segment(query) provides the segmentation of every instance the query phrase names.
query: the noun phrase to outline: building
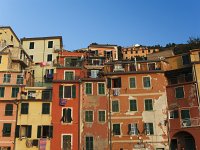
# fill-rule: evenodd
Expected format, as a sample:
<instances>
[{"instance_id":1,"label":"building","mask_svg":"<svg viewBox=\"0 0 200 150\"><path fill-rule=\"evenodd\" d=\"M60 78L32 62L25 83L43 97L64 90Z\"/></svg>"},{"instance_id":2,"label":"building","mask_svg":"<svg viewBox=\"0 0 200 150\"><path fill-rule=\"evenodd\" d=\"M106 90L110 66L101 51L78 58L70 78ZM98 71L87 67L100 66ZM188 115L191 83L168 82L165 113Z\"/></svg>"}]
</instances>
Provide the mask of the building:
<instances>
[{"instance_id":1,"label":"building","mask_svg":"<svg viewBox=\"0 0 200 150\"><path fill-rule=\"evenodd\" d=\"M108 98L109 102L108 118L109 120L109 137L110 149L140 149L144 148L153 149L168 149L169 145L168 144L167 117L166 80L164 74L164 70L166 63L162 61L158 60L152 61L115 61L106 63L104 67L104 75L107 81L107 89L109 92Z\"/></svg>"},{"instance_id":2,"label":"building","mask_svg":"<svg viewBox=\"0 0 200 150\"><path fill-rule=\"evenodd\" d=\"M18 150L25 150L29 149L34 150L38 150L40 146L41 147L45 148L46 150L50 150L50 144L51 139L53 136L53 127L51 122L52 118L51 116L52 112L52 88L42 87L25 87L21 93L21 97L19 101L17 101L18 112L17 113L17 121L15 135L15 149Z\"/></svg>"},{"instance_id":3,"label":"building","mask_svg":"<svg viewBox=\"0 0 200 150\"><path fill-rule=\"evenodd\" d=\"M63 48L62 37L60 36L53 36L49 37L41 37L27 38L23 38L21 39L21 43L23 47L30 56L32 60L33 60L35 64L33 68L32 66L32 70L34 71L35 81L34 86L47 86L51 87L53 76L55 70L54 63L56 63L57 59L58 53Z\"/></svg>"},{"instance_id":4,"label":"building","mask_svg":"<svg viewBox=\"0 0 200 150\"><path fill-rule=\"evenodd\" d=\"M81 94L80 103L80 149L91 150L89 149L101 150L105 149L109 149L108 138L108 103L106 86L105 79L102 74L103 68L104 68L104 64L107 58L105 56L99 55L98 54L104 53L101 51L106 49L102 47L101 48L97 47L99 48L95 48L95 55L90 51L87 52L83 66L84 70L84 77L81 81L81 85L80 96Z\"/></svg>"},{"instance_id":5,"label":"building","mask_svg":"<svg viewBox=\"0 0 200 150\"><path fill-rule=\"evenodd\" d=\"M32 63L30 58L26 52L20 47L20 43L19 40L14 32L11 28L12 27L0 27L0 111L0 128L1 132L0 141L0 149L9 150L13 150L15 147L15 130L17 119L17 103L19 99L20 101L20 94L26 85L31 85L32 81L32 77L31 73L28 69L28 68L31 64Z\"/></svg>"},{"instance_id":6,"label":"building","mask_svg":"<svg viewBox=\"0 0 200 150\"><path fill-rule=\"evenodd\" d=\"M144 46L141 46L137 44L135 46L125 47L122 48L123 60L132 60L136 57L142 57L146 58L147 57L147 53L148 54L154 53L159 51L159 49L157 48L152 48Z\"/></svg>"},{"instance_id":7,"label":"building","mask_svg":"<svg viewBox=\"0 0 200 150\"><path fill-rule=\"evenodd\" d=\"M53 109L52 116L53 134L54 135L51 142L51 149L54 150L58 150L71 149L78 150L80 146L79 144L80 142L80 134L79 130L80 126L79 127L80 117L79 111L80 109L80 82L84 75L84 73L82 69L82 59L85 55L83 53L79 53L63 51L59 53L59 56L56 69L56 73L54 74L53 85L53 90L52 111Z\"/></svg>"},{"instance_id":8,"label":"building","mask_svg":"<svg viewBox=\"0 0 200 150\"><path fill-rule=\"evenodd\" d=\"M168 66L166 70L165 75L168 81L168 84L166 88L167 92L168 111L169 115L169 133L170 143L171 149L180 149L185 148L183 149L189 150L200 149L199 139L200 135L200 130L199 125L200 127L199 104L199 81L200 83L199 74L199 61L200 61L199 57L200 50L193 50L187 53L182 54L169 57L164 60L168 62Z\"/></svg>"}]
</instances>

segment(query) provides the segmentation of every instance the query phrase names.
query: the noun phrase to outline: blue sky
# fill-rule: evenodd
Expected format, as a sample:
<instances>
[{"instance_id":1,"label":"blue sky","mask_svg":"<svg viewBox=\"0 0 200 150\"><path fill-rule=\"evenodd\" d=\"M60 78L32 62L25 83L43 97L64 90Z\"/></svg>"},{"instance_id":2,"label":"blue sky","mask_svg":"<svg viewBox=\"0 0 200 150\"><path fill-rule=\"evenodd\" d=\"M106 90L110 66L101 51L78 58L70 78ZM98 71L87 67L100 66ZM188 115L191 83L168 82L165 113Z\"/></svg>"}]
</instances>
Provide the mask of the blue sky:
<instances>
[{"instance_id":1,"label":"blue sky","mask_svg":"<svg viewBox=\"0 0 200 150\"><path fill-rule=\"evenodd\" d=\"M59 35L63 37L64 49L72 50L87 47L90 43L95 42L103 44L116 44L122 46L129 46L137 43L144 45L154 45L159 44L164 45L170 42L179 43L185 43L190 36L199 37L200 35L200 0L1 0L0 5L1 5L0 12L0 25L6 25L11 26L19 38L27 37L55 36Z\"/></svg>"}]
</instances>

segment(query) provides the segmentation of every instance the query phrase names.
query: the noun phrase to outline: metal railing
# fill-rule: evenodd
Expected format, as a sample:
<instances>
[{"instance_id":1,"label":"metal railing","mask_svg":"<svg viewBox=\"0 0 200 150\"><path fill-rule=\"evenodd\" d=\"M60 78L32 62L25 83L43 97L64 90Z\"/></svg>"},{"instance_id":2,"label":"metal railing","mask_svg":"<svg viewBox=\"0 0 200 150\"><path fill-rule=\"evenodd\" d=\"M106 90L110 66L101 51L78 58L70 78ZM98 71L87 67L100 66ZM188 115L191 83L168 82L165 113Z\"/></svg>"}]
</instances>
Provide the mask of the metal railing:
<instances>
[{"instance_id":1,"label":"metal railing","mask_svg":"<svg viewBox=\"0 0 200 150\"><path fill-rule=\"evenodd\" d=\"M181 119L181 126L182 128L191 127L195 127L200 126L200 118L189 118L185 119Z\"/></svg>"}]
</instances>

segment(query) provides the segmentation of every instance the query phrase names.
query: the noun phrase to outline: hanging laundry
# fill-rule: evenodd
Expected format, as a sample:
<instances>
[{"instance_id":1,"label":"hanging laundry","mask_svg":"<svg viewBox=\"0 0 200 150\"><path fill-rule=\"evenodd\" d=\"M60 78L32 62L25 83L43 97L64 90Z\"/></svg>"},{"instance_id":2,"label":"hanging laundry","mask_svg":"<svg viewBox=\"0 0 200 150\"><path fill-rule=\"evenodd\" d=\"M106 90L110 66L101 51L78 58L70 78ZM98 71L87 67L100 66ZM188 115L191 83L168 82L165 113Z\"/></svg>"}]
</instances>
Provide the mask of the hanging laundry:
<instances>
[{"instance_id":1,"label":"hanging laundry","mask_svg":"<svg viewBox=\"0 0 200 150\"><path fill-rule=\"evenodd\" d=\"M39 141L39 150L46 150L46 139L45 138L41 138Z\"/></svg>"},{"instance_id":2,"label":"hanging laundry","mask_svg":"<svg viewBox=\"0 0 200 150\"><path fill-rule=\"evenodd\" d=\"M40 67L42 67L47 66L47 62L40 62Z\"/></svg>"}]
</instances>

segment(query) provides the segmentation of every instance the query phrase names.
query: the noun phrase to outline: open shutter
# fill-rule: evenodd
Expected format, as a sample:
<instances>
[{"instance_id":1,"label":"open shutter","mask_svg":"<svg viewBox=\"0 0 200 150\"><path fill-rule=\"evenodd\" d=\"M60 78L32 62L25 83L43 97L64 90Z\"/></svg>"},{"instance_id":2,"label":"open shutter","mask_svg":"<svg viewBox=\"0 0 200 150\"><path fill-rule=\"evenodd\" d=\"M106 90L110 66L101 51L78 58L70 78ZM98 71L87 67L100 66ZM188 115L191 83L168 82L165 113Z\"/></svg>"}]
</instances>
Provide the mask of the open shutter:
<instances>
[{"instance_id":1,"label":"open shutter","mask_svg":"<svg viewBox=\"0 0 200 150\"><path fill-rule=\"evenodd\" d=\"M63 85L60 85L59 88L59 98L63 98Z\"/></svg>"},{"instance_id":2,"label":"open shutter","mask_svg":"<svg viewBox=\"0 0 200 150\"><path fill-rule=\"evenodd\" d=\"M52 138L53 138L53 126L50 126L49 129L49 137Z\"/></svg>"},{"instance_id":3,"label":"open shutter","mask_svg":"<svg viewBox=\"0 0 200 150\"><path fill-rule=\"evenodd\" d=\"M131 124L128 124L128 134L130 134L131 128Z\"/></svg>"},{"instance_id":4,"label":"open shutter","mask_svg":"<svg viewBox=\"0 0 200 150\"><path fill-rule=\"evenodd\" d=\"M65 122L66 122L67 116L67 109L65 108L64 107L63 112L62 121Z\"/></svg>"},{"instance_id":5,"label":"open shutter","mask_svg":"<svg viewBox=\"0 0 200 150\"><path fill-rule=\"evenodd\" d=\"M30 125L28 126L27 127L27 137L30 138L31 138L32 128L32 126Z\"/></svg>"},{"instance_id":6,"label":"open shutter","mask_svg":"<svg viewBox=\"0 0 200 150\"><path fill-rule=\"evenodd\" d=\"M107 88L111 88L111 78L107 78Z\"/></svg>"},{"instance_id":7,"label":"open shutter","mask_svg":"<svg viewBox=\"0 0 200 150\"><path fill-rule=\"evenodd\" d=\"M37 138L41 138L41 126L38 126L37 133Z\"/></svg>"},{"instance_id":8,"label":"open shutter","mask_svg":"<svg viewBox=\"0 0 200 150\"><path fill-rule=\"evenodd\" d=\"M67 122L71 122L72 121L71 110L69 107L67 110Z\"/></svg>"},{"instance_id":9,"label":"open shutter","mask_svg":"<svg viewBox=\"0 0 200 150\"><path fill-rule=\"evenodd\" d=\"M17 125L15 131L15 137L18 138L19 138L19 135L20 127L21 126Z\"/></svg>"},{"instance_id":10,"label":"open shutter","mask_svg":"<svg viewBox=\"0 0 200 150\"><path fill-rule=\"evenodd\" d=\"M76 85L73 85L72 88L72 98L76 98Z\"/></svg>"}]
</instances>

